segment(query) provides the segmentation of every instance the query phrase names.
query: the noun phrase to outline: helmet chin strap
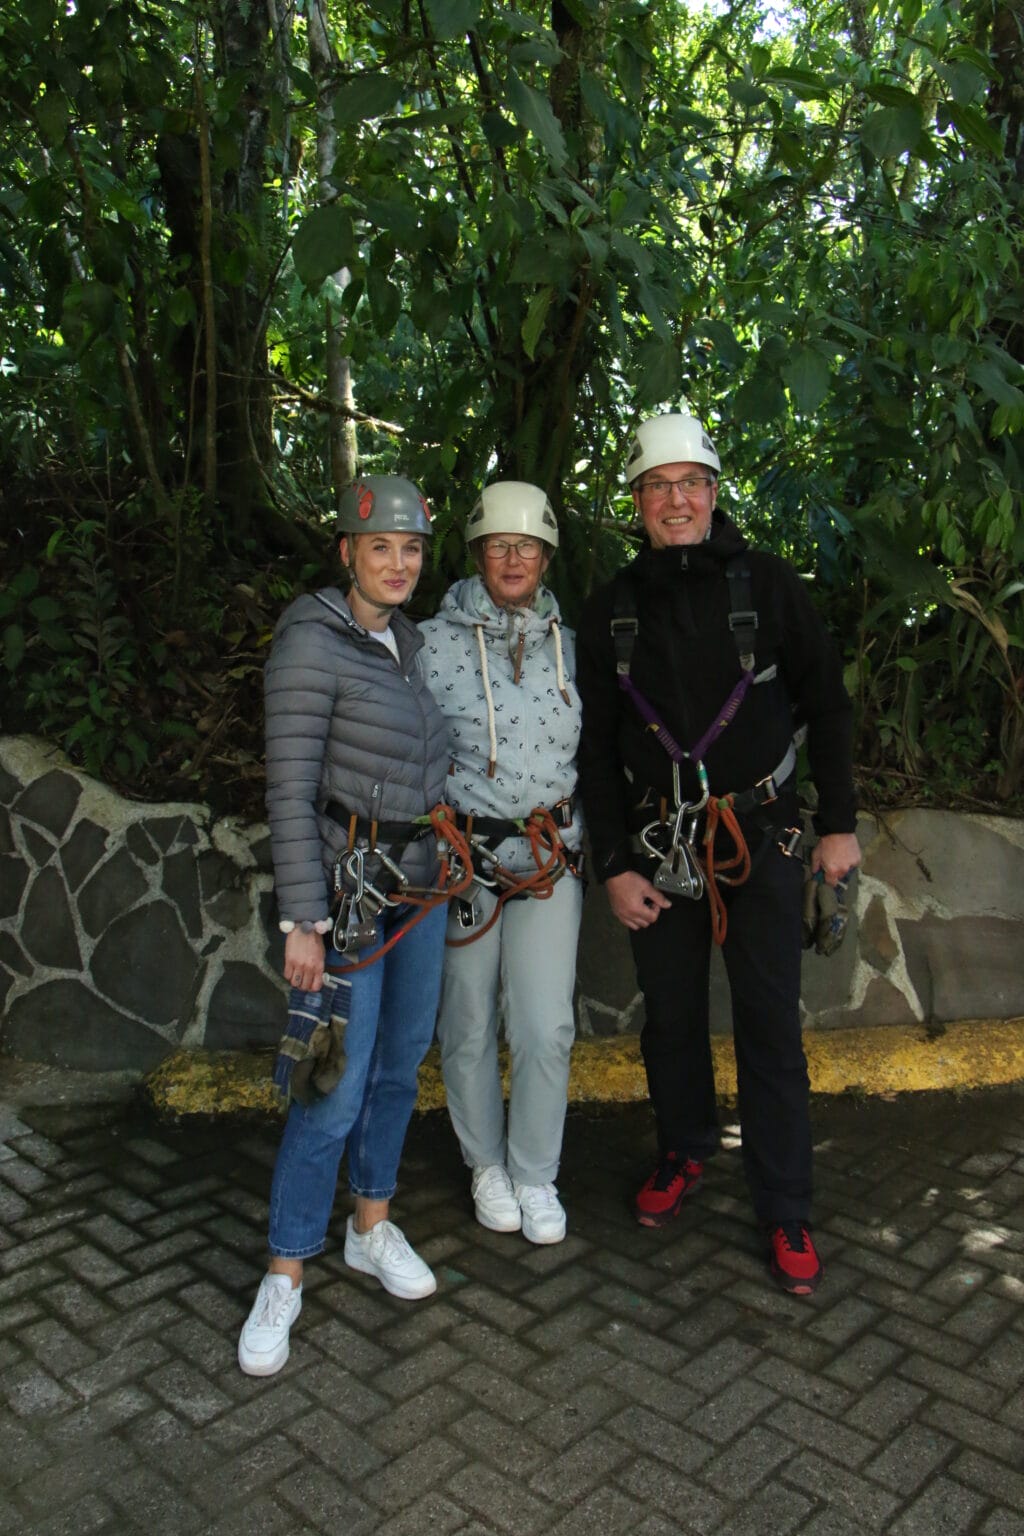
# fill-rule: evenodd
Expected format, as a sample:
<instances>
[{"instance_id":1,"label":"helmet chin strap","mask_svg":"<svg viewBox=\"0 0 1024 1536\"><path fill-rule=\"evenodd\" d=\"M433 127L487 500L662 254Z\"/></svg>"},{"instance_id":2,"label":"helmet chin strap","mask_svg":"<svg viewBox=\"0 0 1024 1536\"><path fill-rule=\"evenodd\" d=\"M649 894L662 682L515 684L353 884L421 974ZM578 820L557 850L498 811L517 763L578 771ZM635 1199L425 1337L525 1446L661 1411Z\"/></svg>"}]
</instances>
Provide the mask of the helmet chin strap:
<instances>
[{"instance_id":1,"label":"helmet chin strap","mask_svg":"<svg viewBox=\"0 0 1024 1536\"><path fill-rule=\"evenodd\" d=\"M354 564L347 567L352 586L364 602L381 614L391 614L400 609L403 603L382 603L370 596L360 584L355 572Z\"/></svg>"}]
</instances>

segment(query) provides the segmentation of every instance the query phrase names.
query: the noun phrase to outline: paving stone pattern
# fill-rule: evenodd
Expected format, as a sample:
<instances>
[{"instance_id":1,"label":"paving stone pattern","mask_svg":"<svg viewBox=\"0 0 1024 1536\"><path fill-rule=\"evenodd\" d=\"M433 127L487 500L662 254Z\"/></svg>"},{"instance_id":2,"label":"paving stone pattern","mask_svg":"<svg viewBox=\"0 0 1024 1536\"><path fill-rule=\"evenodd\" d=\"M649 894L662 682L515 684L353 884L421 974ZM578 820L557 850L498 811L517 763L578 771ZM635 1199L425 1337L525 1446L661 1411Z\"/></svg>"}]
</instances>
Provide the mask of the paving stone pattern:
<instances>
[{"instance_id":1,"label":"paving stone pattern","mask_svg":"<svg viewBox=\"0 0 1024 1536\"><path fill-rule=\"evenodd\" d=\"M477 1227L447 1121L438 1114L414 1122L394 1214L440 1277L436 1298L404 1304L345 1267L340 1254L347 1197L339 1198L328 1254L308 1270L305 1304L285 1371L267 1382L243 1378L235 1362L236 1337L261 1272L267 1189L278 1129L269 1123L160 1125L119 1107L0 1108L0 1523L6 1536L102 1533L386 1536L675 1536L865 1536L1022 1536L1024 1518L1024 1092L1007 1090L974 1096L817 1103L819 1236L829 1273L817 1298L793 1300L772 1289L747 1208L734 1136L677 1223L660 1233L637 1228L627 1201L653 1147L645 1108L591 1110L569 1117L561 1188L571 1217L565 1243L542 1249Z\"/></svg>"}]
</instances>

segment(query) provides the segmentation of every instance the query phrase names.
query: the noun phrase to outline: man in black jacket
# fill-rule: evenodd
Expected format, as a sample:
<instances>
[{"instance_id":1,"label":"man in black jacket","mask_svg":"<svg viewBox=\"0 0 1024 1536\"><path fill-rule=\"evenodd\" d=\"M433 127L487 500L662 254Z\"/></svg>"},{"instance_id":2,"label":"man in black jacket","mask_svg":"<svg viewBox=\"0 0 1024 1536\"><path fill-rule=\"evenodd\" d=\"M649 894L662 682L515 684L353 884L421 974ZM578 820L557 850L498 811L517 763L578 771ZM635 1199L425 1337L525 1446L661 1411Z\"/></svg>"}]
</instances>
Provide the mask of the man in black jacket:
<instances>
[{"instance_id":1,"label":"man in black jacket","mask_svg":"<svg viewBox=\"0 0 1024 1536\"><path fill-rule=\"evenodd\" d=\"M697 1188L719 1137L709 1026L709 970L712 935L721 943L731 991L744 1166L757 1217L767 1232L771 1272L793 1295L813 1292L823 1271L809 1231L812 1184L809 1084L799 1022L803 869L798 855L794 729L806 725L809 764L819 795L812 869L831 886L859 864L851 765L851 710L837 654L795 570L775 555L749 550L737 527L716 508L719 458L708 435L693 416L665 414L639 425L625 473L649 542L630 565L588 601L578 635L578 688L583 701L580 784L598 881L604 883L614 915L628 928L646 1013L641 1045L658 1132L658 1164L635 1198L639 1223L658 1227L677 1216L686 1196Z\"/></svg>"}]
</instances>

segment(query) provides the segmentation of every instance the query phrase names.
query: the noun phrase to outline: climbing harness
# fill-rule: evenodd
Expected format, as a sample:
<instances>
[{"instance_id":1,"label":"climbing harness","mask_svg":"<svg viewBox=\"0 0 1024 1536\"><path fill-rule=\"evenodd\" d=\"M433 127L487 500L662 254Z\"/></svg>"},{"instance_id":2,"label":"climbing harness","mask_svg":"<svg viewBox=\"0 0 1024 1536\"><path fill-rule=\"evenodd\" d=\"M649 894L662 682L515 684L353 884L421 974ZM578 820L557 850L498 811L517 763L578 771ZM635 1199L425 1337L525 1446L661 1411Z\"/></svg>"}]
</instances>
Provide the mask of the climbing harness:
<instances>
[{"instance_id":1,"label":"climbing harness","mask_svg":"<svg viewBox=\"0 0 1024 1536\"><path fill-rule=\"evenodd\" d=\"M474 878L472 856L467 839L459 829L454 812L443 803L408 823L362 822L354 815L348 816L349 828L348 844L335 861L333 873L334 903L333 948L346 957L345 964L328 964L325 969L331 974L344 977L379 961L431 910L466 891ZM399 862L406 845L432 833L436 837L440 866L436 883L428 888L411 885ZM360 953L378 940L378 920L385 909L418 908L372 954L359 958ZM367 859L375 857L384 870L372 882L367 875ZM324 810L333 820L344 820L337 802L331 802ZM380 837L391 838L390 852L380 847ZM374 798L379 800L379 786L374 786Z\"/></svg>"},{"instance_id":2,"label":"climbing harness","mask_svg":"<svg viewBox=\"0 0 1024 1536\"><path fill-rule=\"evenodd\" d=\"M455 903L456 920L461 927L474 930L461 938L447 938L448 947L464 947L475 942L493 927L506 901L525 898L549 899L556 884L568 870L577 875L581 874L581 859L565 848L560 829L572 824L572 800L567 798L551 809L536 806L526 817L509 819L475 818L471 813L460 818L473 862L475 887L483 886L499 892L495 907L487 921L477 928L481 912L472 890L466 891ZM499 861L496 847L509 836L526 837L536 867L525 875L511 871Z\"/></svg>"},{"instance_id":3,"label":"climbing harness","mask_svg":"<svg viewBox=\"0 0 1024 1536\"><path fill-rule=\"evenodd\" d=\"M610 626L616 657L617 681L672 762L673 805L671 819L663 800L659 817L645 825L639 833L640 850L660 860L652 883L668 895L697 900L708 894L714 941L720 946L726 937L727 915L719 885L740 885L750 876L751 856L737 816L747 814L775 800L796 766L796 744L792 740L777 768L749 790L713 798L703 757L732 722L751 686L772 680L778 673L775 664L755 675L754 647L759 615L751 606L751 579L748 561L740 554L726 564L730 603L729 625L740 662L741 676L709 727L689 751L683 749L633 682L629 669L639 628L633 593L625 579L616 583L615 610ZM682 800L680 765L688 761L696 773L701 793L699 801ZM802 829L786 828L778 841L782 853L793 855ZM716 851L716 838L721 827L732 841L732 852L724 859ZM704 817L703 851L698 851L697 836L702 813Z\"/></svg>"}]
</instances>

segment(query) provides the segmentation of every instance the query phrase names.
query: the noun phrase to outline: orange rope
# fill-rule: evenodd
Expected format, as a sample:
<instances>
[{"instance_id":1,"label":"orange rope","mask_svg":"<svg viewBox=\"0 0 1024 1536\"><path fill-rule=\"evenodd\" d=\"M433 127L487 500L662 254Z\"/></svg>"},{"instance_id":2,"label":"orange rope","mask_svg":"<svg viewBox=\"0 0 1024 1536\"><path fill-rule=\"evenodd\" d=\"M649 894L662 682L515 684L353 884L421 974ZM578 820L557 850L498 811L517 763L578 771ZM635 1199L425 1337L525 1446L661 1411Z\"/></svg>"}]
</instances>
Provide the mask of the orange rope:
<instances>
[{"instance_id":1,"label":"orange rope","mask_svg":"<svg viewBox=\"0 0 1024 1536\"><path fill-rule=\"evenodd\" d=\"M504 903L515 896L528 895L536 899L547 899L553 894L555 883L567 865L565 850L559 832L549 810L536 806L525 820L523 831L529 842L536 869L525 876L517 875L499 865L494 867L494 878L505 886L490 917L480 929L464 938L446 940L447 947L464 947L476 941L489 931L497 921Z\"/></svg>"},{"instance_id":2,"label":"orange rope","mask_svg":"<svg viewBox=\"0 0 1024 1536\"><path fill-rule=\"evenodd\" d=\"M750 853L734 811L734 795L729 795L719 799L711 799L707 805L704 839L706 881L711 913L712 936L719 947L724 943L727 929L727 913L718 882L735 886L744 883L749 876L751 867ZM731 857L719 863L715 856L715 839L720 824L732 838L734 851Z\"/></svg>"}]
</instances>

